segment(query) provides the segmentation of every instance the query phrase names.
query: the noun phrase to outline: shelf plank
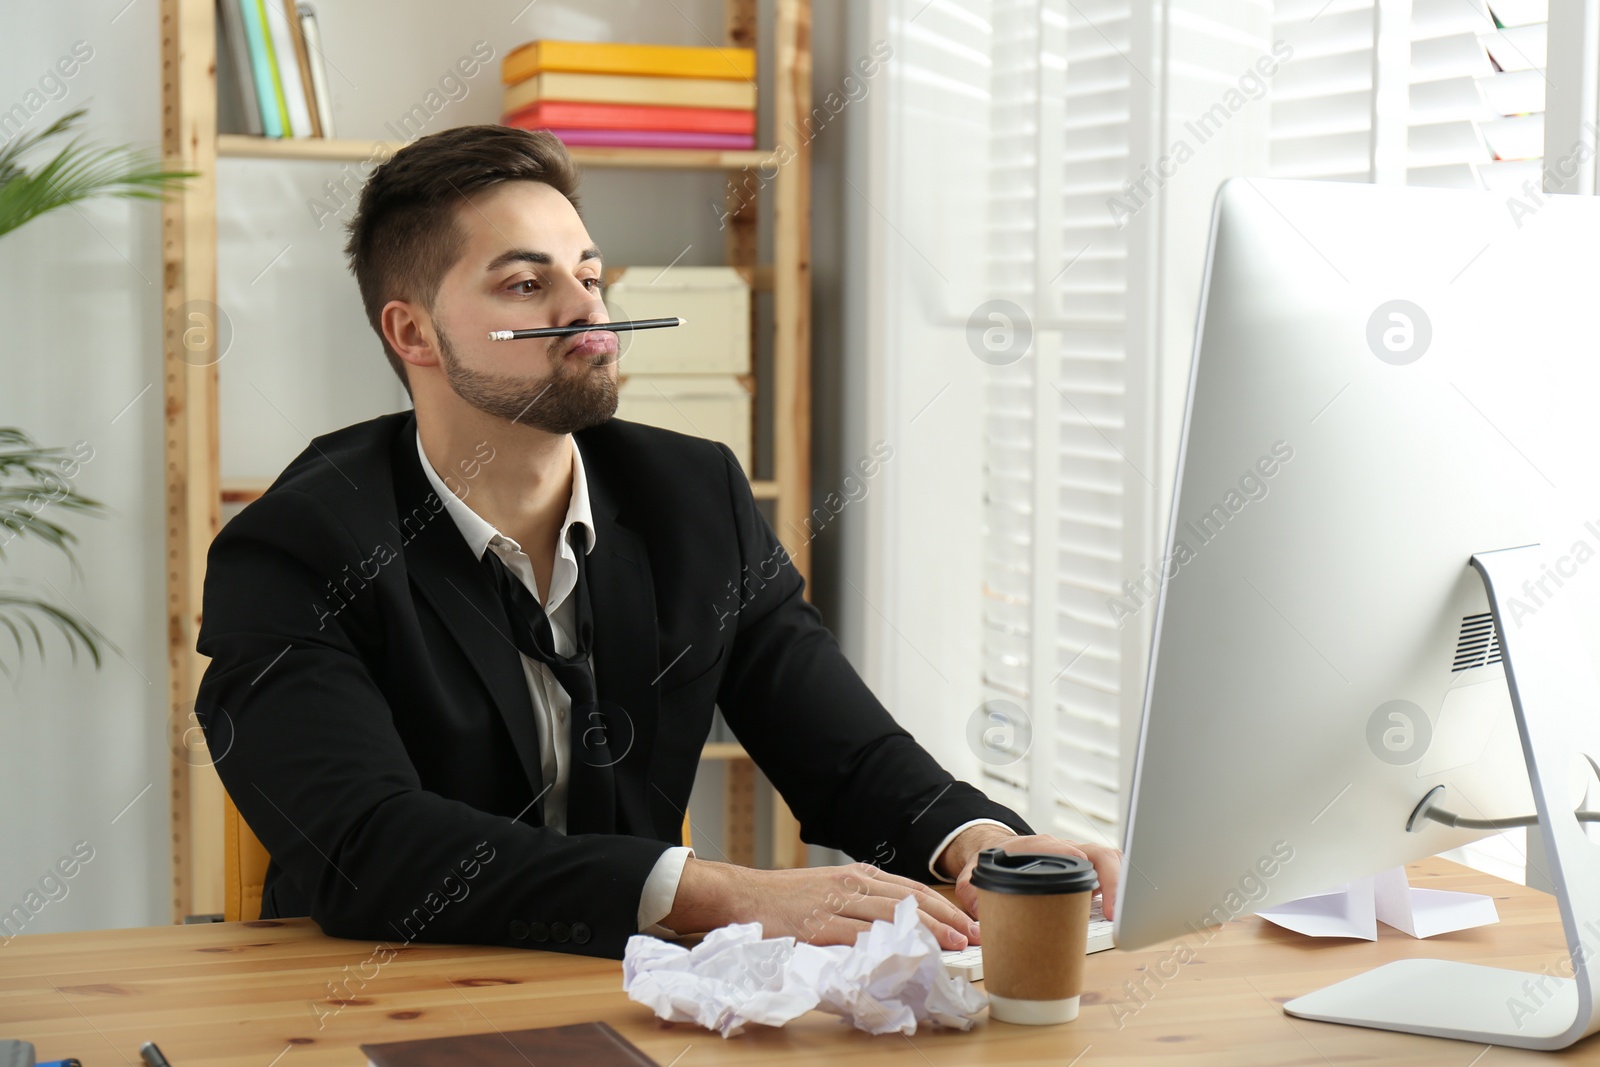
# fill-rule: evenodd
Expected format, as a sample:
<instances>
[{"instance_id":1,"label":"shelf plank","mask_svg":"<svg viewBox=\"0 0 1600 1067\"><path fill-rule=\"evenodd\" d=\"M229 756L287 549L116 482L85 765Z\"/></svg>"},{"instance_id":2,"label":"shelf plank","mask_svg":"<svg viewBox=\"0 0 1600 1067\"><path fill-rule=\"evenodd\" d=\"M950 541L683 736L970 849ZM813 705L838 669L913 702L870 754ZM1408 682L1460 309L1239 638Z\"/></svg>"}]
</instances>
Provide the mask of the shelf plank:
<instances>
[{"instance_id":1,"label":"shelf plank","mask_svg":"<svg viewBox=\"0 0 1600 1067\"><path fill-rule=\"evenodd\" d=\"M338 138L271 138L234 134L217 134L217 154L222 157L278 159L331 162L363 162L380 163L404 146L405 142ZM568 150L574 161L584 167L638 169L673 169L736 170L761 166L773 156L772 150L741 150L673 149L573 146Z\"/></svg>"},{"instance_id":2,"label":"shelf plank","mask_svg":"<svg viewBox=\"0 0 1600 1067\"><path fill-rule=\"evenodd\" d=\"M742 745L736 742L707 742L702 749L701 759L718 761L741 760L749 758Z\"/></svg>"},{"instance_id":3,"label":"shelf plank","mask_svg":"<svg viewBox=\"0 0 1600 1067\"><path fill-rule=\"evenodd\" d=\"M221 502L226 505L240 505L247 504L260 497L271 484L271 479L237 479L223 482L221 486ZM755 498L759 500L779 500L779 487L777 481L767 480L752 480L750 484Z\"/></svg>"},{"instance_id":4,"label":"shelf plank","mask_svg":"<svg viewBox=\"0 0 1600 1067\"><path fill-rule=\"evenodd\" d=\"M224 505L246 504L260 497L271 484L272 479L242 479L222 482L221 488L221 500Z\"/></svg>"}]
</instances>

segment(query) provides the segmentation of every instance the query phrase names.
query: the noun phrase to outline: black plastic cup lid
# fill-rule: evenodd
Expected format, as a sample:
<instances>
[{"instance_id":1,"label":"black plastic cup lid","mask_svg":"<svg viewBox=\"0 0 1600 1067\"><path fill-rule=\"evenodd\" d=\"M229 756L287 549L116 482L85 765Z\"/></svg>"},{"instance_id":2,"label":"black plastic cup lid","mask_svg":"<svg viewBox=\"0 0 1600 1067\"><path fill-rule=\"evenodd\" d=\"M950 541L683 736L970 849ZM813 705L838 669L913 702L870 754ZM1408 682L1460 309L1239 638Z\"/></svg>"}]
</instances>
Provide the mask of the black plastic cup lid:
<instances>
[{"instance_id":1,"label":"black plastic cup lid","mask_svg":"<svg viewBox=\"0 0 1600 1067\"><path fill-rule=\"evenodd\" d=\"M1037 853L1008 853L1000 848L989 848L980 853L971 877L971 883L974 887L996 892L1018 894L1052 894L1091 891L1099 887L1098 879L1092 864L1086 860L1072 856Z\"/></svg>"}]
</instances>

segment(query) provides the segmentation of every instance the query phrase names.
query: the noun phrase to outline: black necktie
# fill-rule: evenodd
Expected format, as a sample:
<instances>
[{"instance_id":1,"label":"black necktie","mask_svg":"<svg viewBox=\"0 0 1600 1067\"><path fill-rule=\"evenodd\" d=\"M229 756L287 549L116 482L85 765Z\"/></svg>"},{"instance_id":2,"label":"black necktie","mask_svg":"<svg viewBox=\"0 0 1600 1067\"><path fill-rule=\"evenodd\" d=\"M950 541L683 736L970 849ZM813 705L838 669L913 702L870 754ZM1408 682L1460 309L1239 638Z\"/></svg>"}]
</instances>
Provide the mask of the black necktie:
<instances>
[{"instance_id":1,"label":"black necktie","mask_svg":"<svg viewBox=\"0 0 1600 1067\"><path fill-rule=\"evenodd\" d=\"M586 555L579 527L569 526L568 542L576 558L577 576L574 591L574 652L564 657L557 652L550 622L538 599L488 546L481 560L497 590L511 625L513 642L521 653L546 665L570 699L572 710L568 794L567 833L615 832L615 804L608 720L600 705L590 661L593 644L593 622L586 577Z\"/></svg>"}]
</instances>

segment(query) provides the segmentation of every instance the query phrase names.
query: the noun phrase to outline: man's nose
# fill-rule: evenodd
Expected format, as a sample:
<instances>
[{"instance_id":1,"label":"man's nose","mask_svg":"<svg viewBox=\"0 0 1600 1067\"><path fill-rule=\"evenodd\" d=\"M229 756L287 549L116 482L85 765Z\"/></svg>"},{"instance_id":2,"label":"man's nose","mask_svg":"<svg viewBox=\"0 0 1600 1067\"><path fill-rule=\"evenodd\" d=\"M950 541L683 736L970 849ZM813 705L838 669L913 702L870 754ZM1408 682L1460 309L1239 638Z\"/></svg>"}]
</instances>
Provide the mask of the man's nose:
<instances>
[{"instance_id":1,"label":"man's nose","mask_svg":"<svg viewBox=\"0 0 1600 1067\"><path fill-rule=\"evenodd\" d=\"M591 290L580 280L572 279L570 286L564 288L560 312L556 317L558 322L567 325L582 325L609 321L610 317L605 304L599 293Z\"/></svg>"}]
</instances>

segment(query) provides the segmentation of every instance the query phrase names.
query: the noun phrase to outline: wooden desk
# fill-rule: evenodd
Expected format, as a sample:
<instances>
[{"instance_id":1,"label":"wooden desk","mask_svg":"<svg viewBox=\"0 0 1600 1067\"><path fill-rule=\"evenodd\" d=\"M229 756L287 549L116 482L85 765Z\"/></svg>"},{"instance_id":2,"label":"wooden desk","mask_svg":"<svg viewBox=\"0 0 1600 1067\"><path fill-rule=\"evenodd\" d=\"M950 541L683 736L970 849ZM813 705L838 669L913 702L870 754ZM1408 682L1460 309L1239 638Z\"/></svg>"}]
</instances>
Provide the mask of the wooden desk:
<instances>
[{"instance_id":1,"label":"wooden desk","mask_svg":"<svg viewBox=\"0 0 1600 1067\"><path fill-rule=\"evenodd\" d=\"M983 1020L969 1033L922 1028L915 1036L870 1036L816 1011L782 1029L755 1027L727 1041L694 1025L663 1023L620 991L620 963L536 951L412 945L384 964L372 944L326 938L307 920L148 928L19 937L0 947L0 1036L32 1040L44 1059L78 1055L86 1065L138 1064L138 1045L154 1039L177 1067L213 1064L264 1067L364 1064L358 1043L606 1020L665 1067L782 1062L789 1065L899 1064L908 1067L965 1067L972 1064L1105 1065L1159 1062L1237 1067L1244 1065L1436 1064L1473 1067L1600 1060L1599 1038L1561 1054L1543 1054L1303 1021L1282 1014L1281 1002L1392 959L1420 955L1483 962L1536 972L1565 960L1554 900L1436 858L1412 867L1413 884L1494 894L1501 923L1420 943L1382 926L1378 943L1311 942L1252 917L1229 923L1179 967L1171 945L1132 953L1113 950L1089 957L1084 1010L1076 1024L1027 1028ZM1134 1001L1124 983L1142 983L1149 993Z\"/></svg>"}]
</instances>

